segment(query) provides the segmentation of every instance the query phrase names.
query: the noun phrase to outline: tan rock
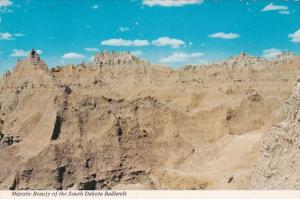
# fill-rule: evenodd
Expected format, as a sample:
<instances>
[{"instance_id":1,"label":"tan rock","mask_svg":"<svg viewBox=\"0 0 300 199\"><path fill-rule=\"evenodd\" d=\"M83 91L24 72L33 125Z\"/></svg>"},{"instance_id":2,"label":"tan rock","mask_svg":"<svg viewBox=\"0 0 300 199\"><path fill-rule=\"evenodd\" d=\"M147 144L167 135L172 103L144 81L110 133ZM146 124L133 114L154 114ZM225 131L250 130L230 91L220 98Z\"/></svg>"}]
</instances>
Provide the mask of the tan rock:
<instances>
[{"instance_id":1,"label":"tan rock","mask_svg":"<svg viewBox=\"0 0 300 199\"><path fill-rule=\"evenodd\" d=\"M283 168L278 166L265 170L264 166L257 163L259 171L254 168L260 153L261 140L272 126L286 117L293 118L295 124L298 118L297 112L286 112L287 106L281 106L289 97L300 70L300 57L292 57L290 62L268 61L242 54L237 57L218 64L209 65L203 68L197 66L183 68L176 70L146 62L127 53L98 53L94 63L56 67L49 69L36 53L30 54L26 60L20 60L12 72L4 75L0 81L0 144L0 189L181 189L239 189L260 188L297 188L297 160L296 149L291 145L298 140L292 136L287 136L285 140L280 140L284 145L283 149L274 142L266 147L282 150L282 154L290 154L292 157L280 156L276 153L262 149L263 158L269 158L272 164L277 165L276 160L281 161L291 158L291 178L282 174ZM278 186L268 185L268 181L261 177L262 173L280 180L287 178L288 183L279 183ZM285 131L292 132L288 124Z\"/></svg>"}]
</instances>

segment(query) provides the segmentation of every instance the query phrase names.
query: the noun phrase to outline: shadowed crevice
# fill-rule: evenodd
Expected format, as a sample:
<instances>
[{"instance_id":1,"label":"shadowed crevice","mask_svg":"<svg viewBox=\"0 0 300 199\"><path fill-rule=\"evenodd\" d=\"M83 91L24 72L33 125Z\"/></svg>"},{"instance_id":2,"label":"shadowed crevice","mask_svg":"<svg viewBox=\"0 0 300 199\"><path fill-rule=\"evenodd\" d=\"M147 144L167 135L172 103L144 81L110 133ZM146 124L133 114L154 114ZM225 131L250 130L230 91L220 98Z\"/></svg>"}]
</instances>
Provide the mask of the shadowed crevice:
<instances>
[{"instance_id":1,"label":"shadowed crevice","mask_svg":"<svg viewBox=\"0 0 300 199\"><path fill-rule=\"evenodd\" d=\"M59 136L61 132L62 118L60 116L56 116L54 128L52 133L51 140L55 140L58 139Z\"/></svg>"}]
</instances>

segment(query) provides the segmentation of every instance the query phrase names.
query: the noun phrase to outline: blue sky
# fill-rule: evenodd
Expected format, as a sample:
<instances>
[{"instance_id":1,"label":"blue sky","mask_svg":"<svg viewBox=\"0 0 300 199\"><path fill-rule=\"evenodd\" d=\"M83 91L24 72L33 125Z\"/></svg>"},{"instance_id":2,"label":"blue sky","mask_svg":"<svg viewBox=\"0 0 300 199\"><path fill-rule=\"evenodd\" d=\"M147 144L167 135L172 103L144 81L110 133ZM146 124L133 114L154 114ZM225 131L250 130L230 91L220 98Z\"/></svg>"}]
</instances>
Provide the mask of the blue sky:
<instances>
[{"instance_id":1,"label":"blue sky","mask_svg":"<svg viewBox=\"0 0 300 199\"><path fill-rule=\"evenodd\" d=\"M215 60L221 60L244 51L250 54L258 56L272 57L284 50L289 50L296 54L300 53L300 0L278 1L258 0L254 1L226 0L221 1L209 0L99 0L51 0L47 1L35 0L0 0L0 72L12 68L18 58L23 58L31 48L39 49L42 57L50 67L70 63L78 63L89 60L97 50L105 50L130 51L152 62L175 66L191 63L200 63L211 62Z\"/></svg>"}]
</instances>

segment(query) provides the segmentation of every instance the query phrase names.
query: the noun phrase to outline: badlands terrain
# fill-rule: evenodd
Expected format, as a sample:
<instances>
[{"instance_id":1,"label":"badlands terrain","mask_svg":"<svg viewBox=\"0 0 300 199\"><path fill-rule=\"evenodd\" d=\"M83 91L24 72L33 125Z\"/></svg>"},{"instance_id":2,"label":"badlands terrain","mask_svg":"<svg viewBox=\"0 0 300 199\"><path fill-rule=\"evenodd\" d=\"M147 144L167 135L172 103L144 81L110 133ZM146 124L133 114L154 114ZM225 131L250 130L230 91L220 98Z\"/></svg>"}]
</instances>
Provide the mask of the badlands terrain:
<instances>
[{"instance_id":1,"label":"badlands terrain","mask_svg":"<svg viewBox=\"0 0 300 199\"><path fill-rule=\"evenodd\" d=\"M0 190L37 189L227 189L300 189L300 84L296 81L300 73L300 57L286 53L273 60L267 60L242 53L225 61L206 65L190 65L175 69L149 63L127 53L96 53L94 62L85 64L60 66L50 69L33 50L27 59L18 61L14 69L2 75L0 82Z\"/></svg>"}]
</instances>

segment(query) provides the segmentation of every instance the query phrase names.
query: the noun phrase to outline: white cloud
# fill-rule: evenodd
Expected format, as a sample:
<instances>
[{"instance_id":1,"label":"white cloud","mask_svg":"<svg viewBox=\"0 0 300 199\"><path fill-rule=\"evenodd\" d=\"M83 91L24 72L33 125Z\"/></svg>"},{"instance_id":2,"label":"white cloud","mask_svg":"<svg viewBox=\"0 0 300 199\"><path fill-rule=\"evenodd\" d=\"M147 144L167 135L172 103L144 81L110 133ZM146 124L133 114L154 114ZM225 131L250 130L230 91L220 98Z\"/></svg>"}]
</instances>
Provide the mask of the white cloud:
<instances>
[{"instance_id":1,"label":"white cloud","mask_svg":"<svg viewBox=\"0 0 300 199\"><path fill-rule=\"evenodd\" d=\"M36 53L38 53L40 55L43 53L42 50L38 49L37 48ZM28 51L28 53L30 52L32 51Z\"/></svg>"},{"instance_id":2,"label":"white cloud","mask_svg":"<svg viewBox=\"0 0 300 199\"><path fill-rule=\"evenodd\" d=\"M22 33L14 33L16 34L12 34L16 37L22 37L26 35Z\"/></svg>"},{"instance_id":3,"label":"white cloud","mask_svg":"<svg viewBox=\"0 0 300 199\"><path fill-rule=\"evenodd\" d=\"M192 59L201 57L204 54L199 52L189 54L181 52L175 52L171 55L160 59L159 62L168 63L183 62L190 61Z\"/></svg>"},{"instance_id":4,"label":"white cloud","mask_svg":"<svg viewBox=\"0 0 300 199\"><path fill-rule=\"evenodd\" d=\"M94 52L99 51L99 49L97 48L84 48L85 51Z\"/></svg>"},{"instance_id":5,"label":"white cloud","mask_svg":"<svg viewBox=\"0 0 300 199\"><path fill-rule=\"evenodd\" d=\"M92 8L94 9L98 9L99 7L99 5L95 4L97 5L93 5Z\"/></svg>"},{"instance_id":6,"label":"white cloud","mask_svg":"<svg viewBox=\"0 0 300 199\"><path fill-rule=\"evenodd\" d=\"M0 40L12 40L17 39L14 37L22 37L26 35L22 33L17 33L13 34L6 32L2 33L0 33Z\"/></svg>"},{"instance_id":7,"label":"white cloud","mask_svg":"<svg viewBox=\"0 0 300 199\"><path fill-rule=\"evenodd\" d=\"M23 50L19 49L13 49L13 52L9 55L12 57L24 57L29 56L27 55L31 52L30 50L28 51ZM39 54L42 54L42 51L39 49L35 51Z\"/></svg>"},{"instance_id":8,"label":"white cloud","mask_svg":"<svg viewBox=\"0 0 300 199\"><path fill-rule=\"evenodd\" d=\"M0 33L0 40L11 40L15 39L12 34L11 34L7 32L3 32L5 33Z\"/></svg>"},{"instance_id":9,"label":"white cloud","mask_svg":"<svg viewBox=\"0 0 300 199\"><path fill-rule=\"evenodd\" d=\"M143 0L143 5L150 6L150 7L155 6L172 7L180 7L185 5L200 4L204 1L202 0Z\"/></svg>"},{"instance_id":10,"label":"white cloud","mask_svg":"<svg viewBox=\"0 0 300 199\"><path fill-rule=\"evenodd\" d=\"M283 10L277 12L280 14L289 15L290 13L290 11L281 11Z\"/></svg>"},{"instance_id":11,"label":"white cloud","mask_svg":"<svg viewBox=\"0 0 300 199\"><path fill-rule=\"evenodd\" d=\"M13 5L13 2L10 0L0 0L0 8L3 7L7 7Z\"/></svg>"},{"instance_id":12,"label":"white cloud","mask_svg":"<svg viewBox=\"0 0 300 199\"><path fill-rule=\"evenodd\" d=\"M289 38L291 38L291 41L297 43L299 43L300 41L300 29L297 30L297 31L293 33L288 35Z\"/></svg>"},{"instance_id":13,"label":"white cloud","mask_svg":"<svg viewBox=\"0 0 300 199\"><path fill-rule=\"evenodd\" d=\"M68 52L70 53L65 53L62 57L62 58L67 59L78 59L86 57L84 55L72 52Z\"/></svg>"},{"instance_id":14,"label":"white cloud","mask_svg":"<svg viewBox=\"0 0 300 199\"><path fill-rule=\"evenodd\" d=\"M180 47L180 46L185 44L185 42L181 40L177 39L175 39L167 37L161 37L157 39L153 41L152 40L152 44L158 46L172 46L172 48L176 48Z\"/></svg>"},{"instance_id":15,"label":"white cloud","mask_svg":"<svg viewBox=\"0 0 300 199\"><path fill-rule=\"evenodd\" d=\"M119 31L124 32L130 31L131 30L127 27L119 27Z\"/></svg>"},{"instance_id":16,"label":"white cloud","mask_svg":"<svg viewBox=\"0 0 300 199\"><path fill-rule=\"evenodd\" d=\"M108 39L110 40L105 40L101 42L101 45L116 46L147 46L149 45L149 41L145 40L132 40L116 39Z\"/></svg>"},{"instance_id":17,"label":"white cloud","mask_svg":"<svg viewBox=\"0 0 300 199\"><path fill-rule=\"evenodd\" d=\"M130 51L131 54L135 56L141 56L142 55L142 51Z\"/></svg>"},{"instance_id":18,"label":"white cloud","mask_svg":"<svg viewBox=\"0 0 300 199\"><path fill-rule=\"evenodd\" d=\"M94 56L91 56L89 59L90 62L94 62Z\"/></svg>"},{"instance_id":19,"label":"white cloud","mask_svg":"<svg viewBox=\"0 0 300 199\"><path fill-rule=\"evenodd\" d=\"M272 3L271 3L266 6L261 10L262 12L271 11L284 10L288 10L288 7L286 6L279 5L275 5Z\"/></svg>"},{"instance_id":20,"label":"white cloud","mask_svg":"<svg viewBox=\"0 0 300 199\"><path fill-rule=\"evenodd\" d=\"M270 48L272 49L267 49L263 51L263 55L261 55L265 58L269 59L276 58L277 56L282 54L282 50L274 48Z\"/></svg>"},{"instance_id":21,"label":"white cloud","mask_svg":"<svg viewBox=\"0 0 300 199\"><path fill-rule=\"evenodd\" d=\"M161 37L157 39L152 41L151 43L147 40L137 40L139 39L133 40L129 40L118 38L119 39L112 38L114 39L103 40L101 43L101 45L115 46L147 46L151 44L157 46L170 46L173 48L177 48L185 44L185 42L179 39L177 39L166 37Z\"/></svg>"},{"instance_id":22,"label":"white cloud","mask_svg":"<svg viewBox=\"0 0 300 199\"><path fill-rule=\"evenodd\" d=\"M208 63L208 60L204 59L199 59L197 60L193 63L200 64L204 64Z\"/></svg>"},{"instance_id":23,"label":"white cloud","mask_svg":"<svg viewBox=\"0 0 300 199\"><path fill-rule=\"evenodd\" d=\"M215 33L208 35L209 37L214 38L229 39L233 39L241 37L240 36L240 35L235 33L231 33L217 32L219 33Z\"/></svg>"}]
</instances>

